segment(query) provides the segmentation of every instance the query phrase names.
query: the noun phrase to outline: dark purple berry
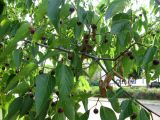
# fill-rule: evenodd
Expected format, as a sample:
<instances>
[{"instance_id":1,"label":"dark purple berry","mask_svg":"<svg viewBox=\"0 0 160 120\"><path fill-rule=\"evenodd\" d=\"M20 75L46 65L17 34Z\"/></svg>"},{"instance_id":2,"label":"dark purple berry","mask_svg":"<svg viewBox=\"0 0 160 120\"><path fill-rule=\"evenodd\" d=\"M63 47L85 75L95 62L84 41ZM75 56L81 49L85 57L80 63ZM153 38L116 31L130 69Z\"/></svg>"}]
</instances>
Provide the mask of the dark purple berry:
<instances>
[{"instance_id":1,"label":"dark purple berry","mask_svg":"<svg viewBox=\"0 0 160 120\"><path fill-rule=\"evenodd\" d=\"M59 96L59 92L57 91L55 92L57 96Z\"/></svg>"},{"instance_id":2,"label":"dark purple berry","mask_svg":"<svg viewBox=\"0 0 160 120\"><path fill-rule=\"evenodd\" d=\"M94 31L95 30L97 29L97 25L96 24L92 24L91 27Z\"/></svg>"},{"instance_id":3,"label":"dark purple berry","mask_svg":"<svg viewBox=\"0 0 160 120\"><path fill-rule=\"evenodd\" d=\"M0 44L0 48L3 48L3 44L1 42Z\"/></svg>"},{"instance_id":4,"label":"dark purple berry","mask_svg":"<svg viewBox=\"0 0 160 120\"><path fill-rule=\"evenodd\" d=\"M154 59L153 61L153 65L159 65L160 61L158 59Z\"/></svg>"},{"instance_id":5,"label":"dark purple berry","mask_svg":"<svg viewBox=\"0 0 160 120\"><path fill-rule=\"evenodd\" d=\"M46 40L46 37L44 36L41 37L42 40Z\"/></svg>"},{"instance_id":6,"label":"dark purple berry","mask_svg":"<svg viewBox=\"0 0 160 120\"><path fill-rule=\"evenodd\" d=\"M4 65L2 68L3 72L5 69Z\"/></svg>"},{"instance_id":7,"label":"dark purple berry","mask_svg":"<svg viewBox=\"0 0 160 120\"><path fill-rule=\"evenodd\" d=\"M134 56L132 55L128 57L132 60L134 59Z\"/></svg>"},{"instance_id":8,"label":"dark purple berry","mask_svg":"<svg viewBox=\"0 0 160 120\"><path fill-rule=\"evenodd\" d=\"M51 75L55 75L55 71L54 68L51 72Z\"/></svg>"},{"instance_id":9,"label":"dark purple berry","mask_svg":"<svg viewBox=\"0 0 160 120\"><path fill-rule=\"evenodd\" d=\"M58 111L58 113L63 113L64 112L63 108L59 108Z\"/></svg>"},{"instance_id":10,"label":"dark purple berry","mask_svg":"<svg viewBox=\"0 0 160 120\"><path fill-rule=\"evenodd\" d=\"M53 107L56 106L57 102L58 101L55 101L51 103L52 108Z\"/></svg>"},{"instance_id":11,"label":"dark purple berry","mask_svg":"<svg viewBox=\"0 0 160 120\"><path fill-rule=\"evenodd\" d=\"M135 113L134 113L131 115L131 119L133 120L137 118L137 114Z\"/></svg>"},{"instance_id":12,"label":"dark purple berry","mask_svg":"<svg viewBox=\"0 0 160 120\"><path fill-rule=\"evenodd\" d=\"M31 28L30 31L31 34L34 34L35 33L35 29L33 28Z\"/></svg>"},{"instance_id":13,"label":"dark purple berry","mask_svg":"<svg viewBox=\"0 0 160 120\"><path fill-rule=\"evenodd\" d=\"M60 20L60 24L63 24L63 22L64 21Z\"/></svg>"},{"instance_id":14,"label":"dark purple berry","mask_svg":"<svg viewBox=\"0 0 160 120\"><path fill-rule=\"evenodd\" d=\"M97 108L96 108L92 111L96 114L99 112Z\"/></svg>"},{"instance_id":15,"label":"dark purple berry","mask_svg":"<svg viewBox=\"0 0 160 120\"><path fill-rule=\"evenodd\" d=\"M69 13L73 13L75 9L72 7L70 7L69 11L71 12Z\"/></svg>"},{"instance_id":16,"label":"dark purple berry","mask_svg":"<svg viewBox=\"0 0 160 120\"><path fill-rule=\"evenodd\" d=\"M78 21L77 24L78 26L82 25L82 23Z\"/></svg>"},{"instance_id":17,"label":"dark purple berry","mask_svg":"<svg viewBox=\"0 0 160 120\"><path fill-rule=\"evenodd\" d=\"M71 60L73 59L73 53L69 53L68 55L68 59Z\"/></svg>"},{"instance_id":18,"label":"dark purple berry","mask_svg":"<svg viewBox=\"0 0 160 120\"><path fill-rule=\"evenodd\" d=\"M6 65L4 66L9 67L9 64L7 63L4 64Z\"/></svg>"},{"instance_id":19,"label":"dark purple berry","mask_svg":"<svg viewBox=\"0 0 160 120\"><path fill-rule=\"evenodd\" d=\"M28 57L26 58L27 62L30 58Z\"/></svg>"},{"instance_id":20,"label":"dark purple berry","mask_svg":"<svg viewBox=\"0 0 160 120\"><path fill-rule=\"evenodd\" d=\"M33 98L34 96L34 95L31 91L29 94L30 98Z\"/></svg>"},{"instance_id":21,"label":"dark purple berry","mask_svg":"<svg viewBox=\"0 0 160 120\"><path fill-rule=\"evenodd\" d=\"M43 74L43 70L41 70L40 69L39 74Z\"/></svg>"},{"instance_id":22,"label":"dark purple berry","mask_svg":"<svg viewBox=\"0 0 160 120\"><path fill-rule=\"evenodd\" d=\"M132 56L132 52L131 51L127 51L126 54L128 56Z\"/></svg>"}]
</instances>

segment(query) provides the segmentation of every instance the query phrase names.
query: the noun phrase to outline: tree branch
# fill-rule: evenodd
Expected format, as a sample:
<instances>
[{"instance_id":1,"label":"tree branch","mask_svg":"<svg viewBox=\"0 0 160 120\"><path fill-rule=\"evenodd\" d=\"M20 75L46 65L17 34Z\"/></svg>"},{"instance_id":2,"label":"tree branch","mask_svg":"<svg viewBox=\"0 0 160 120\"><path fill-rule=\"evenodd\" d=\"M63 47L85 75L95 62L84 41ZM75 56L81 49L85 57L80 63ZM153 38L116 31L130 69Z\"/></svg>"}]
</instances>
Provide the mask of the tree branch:
<instances>
[{"instance_id":1,"label":"tree branch","mask_svg":"<svg viewBox=\"0 0 160 120\"><path fill-rule=\"evenodd\" d=\"M118 84L118 82L113 79L113 81L118 87L122 89L127 96L135 100L135 102L136 102L144 108L150 112L156 115L156 116L160 117L160 115L159 115L144 105L139 101L136 99L126 91ZM96 61L98 64L107 75L107 71L106 70L99 61ZM125 80L125 79L124 78L124 80Z\"/></svg>"}]
</instances>

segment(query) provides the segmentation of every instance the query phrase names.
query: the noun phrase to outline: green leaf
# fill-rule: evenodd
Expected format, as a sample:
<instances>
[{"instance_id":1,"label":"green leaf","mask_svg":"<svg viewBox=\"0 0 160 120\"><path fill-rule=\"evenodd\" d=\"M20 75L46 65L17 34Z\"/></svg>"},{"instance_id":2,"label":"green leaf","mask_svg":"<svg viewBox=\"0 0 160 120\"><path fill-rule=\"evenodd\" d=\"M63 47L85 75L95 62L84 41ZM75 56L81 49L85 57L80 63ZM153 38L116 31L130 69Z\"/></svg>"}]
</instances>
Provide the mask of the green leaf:
<instances>
[{"instance_id":1,"label":"green leaf","mask_svg":"<svg viewBox=\"0 0 160 120\"><path fill-rule=\"evenodd\" d=\"M148 112L144 109L142 108L140 111L139 115L140 119L141 120L150 120L150 116Z\"/></svg>"},{"instance_id":2,"label":"green leaf","mask_svg":"<svg viewBox=\"0 0 160 120\"><path fill-rule=\"evenodd\" d=\"M51 94L55 84L54 81L55 83L55 79L53 78L52 80L50 76L46 74L41 74L43 75L38 75L36 78L36 83L35 98L36 113L37 117L41 112L43 109L44 105L46 105L48 101L49 97Z\"/></svg>"},{"instance_id":3,"label":"green leaf","mask_svg":"<svg viewBox=\"0 0 160 120\"><path fill-rule=\"evenodd\" d=\"M157 50L157 47L155 46L151 46L153 47L149 47L146 52L143 58L143 61L142 66L145 66L146 65L153 60L153 58Z\"/></svg>"},{"instance_id":4,"label":"green leaf","mask_svg":"<svg viewBox=\"0 0 160 120\"><path fill-rule=\"evenodd\" d=\"M11 92L11 94L15 93L19 94L23 94L27 92L29 89L29 84L26 82L24 81L22 82L15 87Z\"/></svg>"},{"instance_id":5,"label":"green leaf","mask_svg":"<svg viewBox=\"0 0 160 120\"><path fill-rule=\"evenodd\" d=\"M121 104L121 111L120 115L119 120L124 120L128 117L132 115L133 111L132 106L132 100L124 100Z\"/></svg>"},{"instance_id":6,"label":"green leaf","mask_svg":"<svg viewBox=\"0 0 160 120\"><path fill-rule=\"evenodd\" d=\"M13 120L11 119L15 118L15 115L16 117L21 107L23 99L22 97L17 97L19 98L15 98L13 102L9 105L8 113L5 119L6 120Z\"/></svg>"},{"instance_id":7,"label":"green leaf","mask_svg":"<svg viewBox=\"0 0 160 120\"><path fill-rule=\"evenodd\" d=\"M34 101L33 98L32 98L28 95L26 95L23 100L21 109L20 110L20 116L24 116L24 115L28 113L26 112L30 112L29 111L32 107Z\"/></svg>"},{"instance_id":8,"label":"green leaf","mask_svg":"<svg viewBox=\"0 0 160 120\"><path fill-rule=\"evenodd\" d=\"M69 10L71 6L70 4L66 4L64 5L63 5L60 11L60 18L63 19L67 18L70 14L70 11Z\"/></svg>"},{"instance_id":9,"label":"green leaf","mask_svg":"<svg viewBox=\"0 0 160 120\"><path fill-rule=\"evenodd\" d=\"M29 33L29 25L30 27L29 23L23 23L17 31L15 36L14 39L10 40L7 46L4 50L0 55L0 63L4 61L8 55L12 53L13 49L15 49L17 45L17 41L18 42L26 37Z\"/></svg>"},{"instance_id":10,"label":"green leaf","mask_svg":"<svg viewBox=\"0 0 160 120\"><path fill-rule=\"evenodd\" d=\"M88 120L89 116L89 112L91 112L89 110L87 111L82 115L81 115L79 120Z\"/></svg>"},{"instance_id":11,"label":"green leaf","mask_svg":"<svg viewBox=\"0 0 160 120\"><path fill-rule=\"evenodd\" d=\"M48 1L46 0L42 0L42 1L39 5L37 10L35 12L35 19L37 22L41 20L41 19L45 17L43 16L47 13L47 9Z\"/></svg>"},{"instance_id":12,"label":"green leaf","mask_svg":"<svg viewBox=\"0 0 160 120\"><path fill-rule=\"evenodd\" d=\"M22 57L22 50L18 49L14 50L12 55L13 57L13 61L16 66L16 68L19 68L21 63Z\"/></svg>"},{"instance_id":13,"label":"green leaf","mask_svg":"<svg viewBox=\"0 0 160 120\"><path fill-rule=\"evenodd\" d=\"M100 109L100 114L101 120L117 120L116 116L113 110L107 107L101 106Z\"/></svg>"},{"instance_id":14,"label":"green leaf","mask_svg":"<svg viewBox=\"0 0 160 120\"><path fill-rule=\"evenodd\" d=\"M66 120L66 118L64 114L65 113L57 113L53 116L52 120Z\"/></svg>"},{"instance_id":15,"label":"green leaf","mask_svg":"<svg viewBox=\"0 0 160 120\"><path fill-rule=\"evenodd\" d=\"M65 100L65 96L69 96L71 92L73 85L74 81L73 77L74 79L74 76L72 72L69 67L63 64L59 63L56 69L56 81L58 84L59 91L60 95L60 98L64 98Z\"/></svg>"},{"instance_id":16,"label":"green leaf","mask_svg":"<svg viewBox=\"0 0 160 120\"><path fill-rule=\"evenodd\" d=\"M105 18L108 19L115 15L116 14L123 11L127 5L128 4L128 0L114 0L109 6L107 10Z\"/></svg>"},{"instance_id":17,"label":"green leaf","mask_svg":"<svg viewBox=\"0 0 160 120\"><path fill-rule=\"evenodd\" d=\"M33 4L32 0L26 0L26 4L25 2L27 8L30 9L31 5Z\"/></svg>"},{"instance_id":18,"label":"green leaf","mask_svg":"<svg viewBox=\"0 0 160 120\"><path fill-rule=\"evenodd\" d=\"M58 33L59 29L59 21L60 17L59 15L60 11L59 8L61 4L64 0L48 0L48 13L47 14L49 18L55 27Z\"/></svg>"},{"instance_id":19,"label":"green leaf","mask_svg":"<svg viewBox=\"0 0 160 120\"><path fill-rule=\"evenodd\" d=\"M2 39L7 33L10 27L10 21L6 19L3 19L0 24L0 39Z\"/></svg>"},{"instance_id":20,"label":"green leaf","mask_svg":"<svg viewBox=\"0 0 160 120\"><path fill-rule=\"evenodd\" d=\"M64 113L69 120L75 120L75 110L74 105L72 99L68 96L66 96L65 99L59 99L62 100L63 110L64 108Z\"/></svg>"},{"instance_id":21,"label":"green leaf","mask_svg":"<svg viewBox=\"0 0 160 120\"><path fill-rule=\"evenodd\" d=\"M98 66L97 63L93 62L92 62L89 68L89 75L91 79L97 71Z\"/></svg>"},{"instance_id":22,"label":"green leaf","mask_svg":"<svg viewBox=\"0 0 160 120\"><path fill-rule=\"evenodd\" d=\"M116 95L112 90L107 90L107 94L108 100L109 100L111 104L113 109L118 113L119 113L121 109L120 108L120 107L117 96Z\"/></svg>"},{"instance_id":23,"label":"green leaf","mask_svg":"<svg viewBox=\"0 0 160 120\"><path fill-rule=\"evenodd\" d=\"M32 62L30 63L25 66L24 67L14 78L10 81L6 89L5 88L5 92L10 91L8 90L12 89L13 85L14 84L18 82L19 80L23 80L24 78L28 77L29 73L30 75L34 69L37 68L37 64L36 64Z\"/></svg>"},{"instance_id":24,"label":"green leaf","mask_svg":"<svg viewBox=\"0 0 160 120\"><path fill-rule=\"evenodd\" d=\"M124 31L126 28L126 30L130 30L130 24L129 20L125 19L121 19L119 20L113 21L111 28L111 32L115 34L120 34L120 32Z\"/></svg>"},{"instance_id":25,"label":"green leaf","mask_svg":"<svg viewBox=\"0 0 160 120\"><path fill-rule=\"evenodd\" d=\"M5 3L1 0L0 3L0 16L2 14L5 6Z\"/></svg>"}]
</instances>

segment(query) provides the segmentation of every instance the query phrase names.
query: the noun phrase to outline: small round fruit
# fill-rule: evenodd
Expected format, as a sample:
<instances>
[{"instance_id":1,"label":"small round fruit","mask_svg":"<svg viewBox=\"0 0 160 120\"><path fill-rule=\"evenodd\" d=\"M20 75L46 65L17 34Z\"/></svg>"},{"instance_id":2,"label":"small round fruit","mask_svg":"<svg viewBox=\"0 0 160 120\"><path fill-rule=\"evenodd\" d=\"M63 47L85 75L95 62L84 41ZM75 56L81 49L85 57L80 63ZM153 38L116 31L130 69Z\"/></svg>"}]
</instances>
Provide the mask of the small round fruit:
<instances>
[{"instance_id":1,"label":"small round fruit","mask_svg":"<svg viewBox=\"0 0 160 120\"><path fill-rule=\"evenodd\" d=\"M3 72L5 69L4 65L2 68Z\"/></svg>"},{"instance_id":2,"label":"small round fruit","mask_svg":"<svg viewBox=\"0 0 160 120\"><path fill-rule=\"evenodd\" d=\"M73 53L69 53L68 55L68 59L71 60L73 59Z\"/></svg>"},{"instance_id":3,"label":"small round fruit","mask_svg":"<svg viewBox=\"0 0 160 120\"><path fill-rule=\"evenodd\" d=\"M56 106L57 102L58 101L55 101L51 103L52 108L53 107Z\"/></svg>"},{"instance_id":4,"label":"small round fruit","mask_svg":"<svg viewBox=\"0 0 160 120\"><path fill-rule=\"evenodd\" d=\"M137 118L137 114L135 113L134 113L131 115L131 119L133 120Z\"/></svg>"},{"instance_id":5,"label":"small round fruit","mask_svg":"<svg viewBox=\"0 0 160 120\"><path fill-rule=\"evenodd\" d=\"M29 93L30 98L34 98L34 94L33 93Z\"/></svg>"},{"instance_id":6,"label":"small round fruit","mask_svg":"<svg viewBox=\"0 0 160 120\"><path fill-rule=\"evenodd\" d=\"M95 30L97 29L97 25L96 24L92 24L91 27L94 31Z\"/></svg>"},{"instance_id":7,"label":"small round fruit","mask_svg":"<svg viewBox=\"0 0 160 120\"><path fill-rule=\"evenodd\" d=\"M77 24L78 26L82 25L82 23L78 21Z\"/></svg>"},{"instance_id":8,"label":"small round fruit","mask_svg":"<svg viewBox=\"0 0 160 120\"><path fill-rule=\"evenodd\" d=\"M46 40L46 37L44 36L41 37L42 40Z\"/></svg>"},{"instance_id":9,"label":"small round fruit","mask_svg":"<svg viewBox=\"0 0 160 120\"><path fill-rule=\"evenodd\" d=\"M28 57L26 58L27 62L30 58Z\"/></svg>"},{"instance_id":10,"label":"small round fruit","mask_svg":"<svg viewBox=\"0 0 160 120\"><path fill-rule=\"evenodd\" d=\"M55 92L57 96L59 96L59 92L57 91Z\"/></svg>"},{"instance_id":11,"label":"small round fruit","mask_svg":"<svg viewBox=\"0 0 160 120\"><path fill-rule=\"evenodd\" d=\"M35 33L35 29L33 28L31 28L30 31L31 34L34 34Z\"/></svg>"},{"instance_id":12,"label":"small round fruit","mask_svg":"<svg viewBox=\"0 0 160 120\"><path fill-rule=\"evenodd\" d=\"M97 108L96 108L92 111L96 114L99 112Z\"/></svg>"},{"instance_id":13,"label":"small round fruit","mask_svg":"<svg viewBox=\"0 0 160 120\"><path fill-rule=\"evenodd\" d=\"M41 70L40 69L39 74L43 74L43 70Z\"/></svg>"},{"instance_id":14,"label":"small round fruit","mask_svg":"<svg viewBox=\"0 0 160 120\"><path fill-rule=\"evenodd\" d=\"M51 72L51 75L55 75L55 71L54 68Z\"/></svg>"},{"instance_id":15,"label":"small round fruit","mask_svg":"<svg viewBox=\"0 0 160 120\"><path fill-rule=\"evenodd\" d=\"M139 14L140 17L142 17L142 14Z\"/></svg>"},{"instance_id":16,"label":"small round fruit","mask_svg":"<svg viewBox=\"0 0 160 120\"><path fill-rule=\"evenodd\" d=\"M3 48L3 44L1 42L0 44L0 48Z\"/></svg>"},{"instance_id":17,"label":"small round fruit","mask_svg":"<svg viewBox=\"0 0 160 120\"><path fill-rule=\"evenodd\" d=\"M9 64L7 63L4 64L6 65L4 66L9 67Z\"/></svg>"},{"instance_id":18,"label":"small round fruit","mask_svg":"<svg viewBox=\"0 0 160 120\"><path fill-rule=\"evenodd\" d=\"M132 60L134 59L134 56L132 55L128 57Z\"/></svg>"},{"instance_id":19,"label":"small round fruit","mask_svg":"<svg viewBox=\"0 0 160 120\"><path fill-rule=\"evenodd\" d=\"M126 54L128 56L132 56L132 52L131 51L127 51Z\"/></svg>"},{"instance_id":20,"label":"small round fruit","mask_svg":"<svg viewBox=\"0 0 160 120\"><path fill-rule=\"evenodd\" d=\"M84 37L84 39L89 39L90 35L89 34L85 34Z\"/></svg>"},{"instance_id":21,"label":"small round fruit","mask_svg":"<svg viewBox=\"0 0 160 120\"><path fill-rule=\"evenodd\" d=\"M64 21L60 20L60 24L63 24L63 22Z\"/></svg>"},{"instance_id":22,"label":"small round fruit","mask_svg":"<svg viewBox=\"0 0 160 120\"><path fill-rule=\"evenodd\" d=\"M153 65L159 65L160 61L158 59L154 59L153 61Z\"/></svg>"},{"instance_id":23,"label":"small round fruit","mask_svg":"<svg viewBox=\"0 0 160 120\"><path fill-rule=\"evenodd\" d=\"M19 70L17 68L15 72L18 73L19 73Z\"/></svg>"},{"instance_id":24,"label":"small round fruit","mask_svg":"<svg viewBox=\"0 0 160 120\"><path fill-rule=\"evenodd\" d=\"M69 13L73 13L75 9L72 7L70 7L69 11L71 12Z\"/></svg>"},{"instance_id":25,"label":"small round fruit","mask_svg":"<svg viewBox=\"0 0 160 120\"><path fill-rule=\"evenodd\" d=\"M63 108L59 108L58 111L58 113L63 113L64 112Z\"/></svg>"}]
</instances>

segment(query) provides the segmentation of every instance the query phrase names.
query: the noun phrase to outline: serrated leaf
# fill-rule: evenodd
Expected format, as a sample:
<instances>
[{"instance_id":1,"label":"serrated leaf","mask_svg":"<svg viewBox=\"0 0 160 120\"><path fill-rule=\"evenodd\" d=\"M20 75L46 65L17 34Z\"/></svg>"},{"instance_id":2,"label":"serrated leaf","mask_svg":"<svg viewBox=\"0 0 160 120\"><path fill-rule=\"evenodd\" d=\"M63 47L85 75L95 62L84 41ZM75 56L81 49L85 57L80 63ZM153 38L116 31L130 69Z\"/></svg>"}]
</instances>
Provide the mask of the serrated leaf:
<instances>
[{"instance_id":1,"label":"serrated leaf","mask_svg":"<svg viewBox=\"0 0 160 120\"><path fill-rule=\"evenodd\" d=\"M107 94L108 100L109 100L111 104L113 109L118 113L119 113L121 109L120 108L120 107L117 96L116 95L112 90L107 90Z\"/></svg>"},{"instance_id":2,"label":"serrated leaf","mask_svg":"<svg viewBox=\"0 0 160 120\"><path fill-rule=\"evenodd\" d=\"M22 94L26 93L29 89L29 84L26 82L24 81L22 82L15 87L11 92L11 95L13 93Z\"/></svg>"},{"instance_id":3,"label":"serrated leaf","mask_svg":"<svg viewBox=\"0 0 160 120\"><path fill-rule=\"evenodd\" d=\"M4 61L8 55L12 53L13 49L15 49L17 45L17 41L18 42L26 37L29 33L29 25L30 27L29 23L23 23L17 31L15 37L9 41L7 46L4 50L0 55L0 63Z\"/></svg>"},{"instance_id":4,"label":"serrated leaf","mask_svg":"<svg viewBox=\"0 0 160 120\"><path fill-rule=\"evenodd\" d=\"M79 120L88 120L89 116L89 112L91 112L89 110L87 111L82 115L81 115Z\"/></svg>"},{"instance_id":5,"label":"serrated leaf","mask_svg":"<svg viewBox=\"0 0 160 120\"><path fill-rule=\"evenodd\" d=\"M100 109L100 116L101 120L117 120L116 116L113 110L107 107L101 106Z\"/></svg>"},{"instance_id":6,"label":"serrated leaf","mask_svg":"<svg viewBox=\"0 0 160 120\"><path fill-rule=\"evenodd\" d=\"M18 49L14 50L12 55L13 57L13 61L16 66L16 68L19 68L21 63L22 57L22 50Z\"/></svg>"},{"instance_id":7,"label":"serrated leaf","mask_svg":"<svg viewBox=\"0 0 160 120\"><path fill-rule=\"evenodd\" d=\"M0 24L0 39L2 39L7 33L10 27L10 21L6 19L3 19Z\"/></svg>"},{"instance_id":8,"label":"serrated leaf","mask_svg":"<svg viewBox=\"0 0 160 120\"><path fill-rule=\"evenodd\" d=\"M130 30L130 24L129 20L125 19L121 19L119 20L113 21L111 28L111 32L115 34L120 34L120 32L124 31L126 28L126 30Z\"/></svg>"},{"instance_id":9,"label":"serrated leaf","mask_svg":"<svg viewBox=\"0 0 160 120\"><path fill-rule=\"evenodd\" d=\"M149 47L146 52L143 58L143 61L142 66L145 66L146 65L153 60L153 58L157 50L157 47L155 46L151 46L153 47Z\"/></svg>"},{"instance_id":10,"label":"serrated leaf","mask_svg":"<svg viewBox=\"0 0 160 120\"><path fill-rule=\"evenodd\" d=\"M52 120L66 120L66 118L64 114L65 113L59 113L61 114L57 113L53 116Z\"/></svg>"},{"instance_id":11,"label":"serrated leaf","mask_svg":"<svg viewBox=\"0 0 160 120\"><path fill-rule=\"evenodd\" d=\"M121 111L120 115L119 120L124 120L128 117L132 115L133 111L132 106L132 100L124 100L121 104Z\"/></svg>"},{"instance_id":12,"label":"serrated leaf","mask_svg":"<svg viewBox=\"0 0 160 120\"><path fill-rule=\"evenodd\" d=\"M64 113L69 120L75 120L75 110L74 105L72 100L69 96L67 97L66 95L65 99L60 99L62 100L62 104L64 111Z\"/></svg>"},{"instance_id":13,"label":"serrated leaf","mask_svg":"<svg viewBox=\"0 0 160 120\"><path fill-rule=\"evenodd\" d=\"M12 89L13 84L17 83L19 80L23 80L25 78L30 74L31 74L34 69L37 68L37 64L36 64L32 62L30 63L25 66L24 67L15 77L11 80L7 86L7 89L6 87L5 92L10 91L8 90Z\"/></svg>"},{"instance_id":14,"label":"serrated leaf","mask_svg":"<svg viewBox=\"0 0 160 120\"><path fill-rule=\"evenodd\" d=\"M59 63L56 69L56 81L58 84L59 91L60 95L60 98L64 98L65 100L65 96L69 96L71 92L74 81L73 79L74 77L73 73L68 66L67 66L63 64Z\"/></svg>"},{"instance_id":15,"label":"serrated leaf","mask_svg":"<svg viewBox=\"0 0 160 120\"><path fill-rule=\"evenodd\" d=\"M91 79L97 71L98 66L97 63L93 62L92 62L89 68L89 75Z\"/></svg>"},{"instance_id":16,"label":"serrated leaf","mask_svg":"<svg viewBox=\"0 0 160 120\"><path fill-rule=\"evenodd\" d=\"M69 10L71 6L70 4L67 4L63 5L63 6L60 11L60 18L63 19L64 19L70 15L70 11Z\"/></svg>"},{"instance_id":17,"label":"serrated leaf","mask_svg":"<svg viewBox=\"0 0 160 120\"><path fill-rule=\"evenodd\" d=\"M105 18L108 19L115 15L116 14L123 11L127 5L128 4L128 0L114 0L109 6L107 10Z\"/></svg>"},{"instance_id":18,"label":"serrated leaf","mask_svg":"<svg viewBox=\"0 0 160 120\"><path fill-rule=\"evenodd\" d=\"M34 101L33 98L32 98L28 95L26 96L25 96L23 100L21 109L20 110L20 116L24 116L28 111L29 113L29 111L32 107Z\"/></svg>"},{"instance_id":19,"label":"serrated leaf","mask_svg":"<svg viewBox=\"0 0 160 120\"><path fill-rule=\"evenodd\" d=\"M44 106L47 104L49 97L51 94L55 84L54 81L55 83L55 79L53 78L52 80L50 76L46 74L41 74L43 75L38 75L36 78L36 83L35 98L36 113L37 117L41 112L42 111Z\"/></svg>"},{"instance_id":20,"label":"serrated leaf","mask_svg":"<svg viewBox=\"0 0 160 120\"><path fill-rule=\"evenodd\" d=\"M63 0L48 0L48 10L47 14L49 18L55 27L58 33L59 29L59 24L60 14L59 16L60 11L59 8L63 1L64 3L64 0Z\"/></svg>"},{"instance_id":21,"label":"serrated leaf","mask_svg":"<svg viewBox=\"0 0 160 120\"><path fill-rule=\"evenodd\" d=\"M16 117L16 113L17 115L21 107L23 99L22 97L17 97L19 98L15 98L13 102L9 105L8 113L5 119L6 120L11 120Z\"/></svg>"},{"instance_id":22,"label":"serrated leaf","mask_svg":"<svg viewBox=\"0 0 160 120\"><path fill-rule=\"evenodd\" d=\"M35 12L35 20L38 21L42 19L43 17L44 19L44 16L47 12L48 0L42 0L42 1L39 5L37 10Z\"/></svg>"},{"instance_id":23,"label":"serrated leaf","mask_svg":"<svg viewBox=\"0 0 160 120\"><path fill-rule=\"evenodd\" d=\"M150 120L150 116L148 112L144 109L142 108L140 111L139 115L140 119L141 120Z\"/></svg>"}]
</instances>

